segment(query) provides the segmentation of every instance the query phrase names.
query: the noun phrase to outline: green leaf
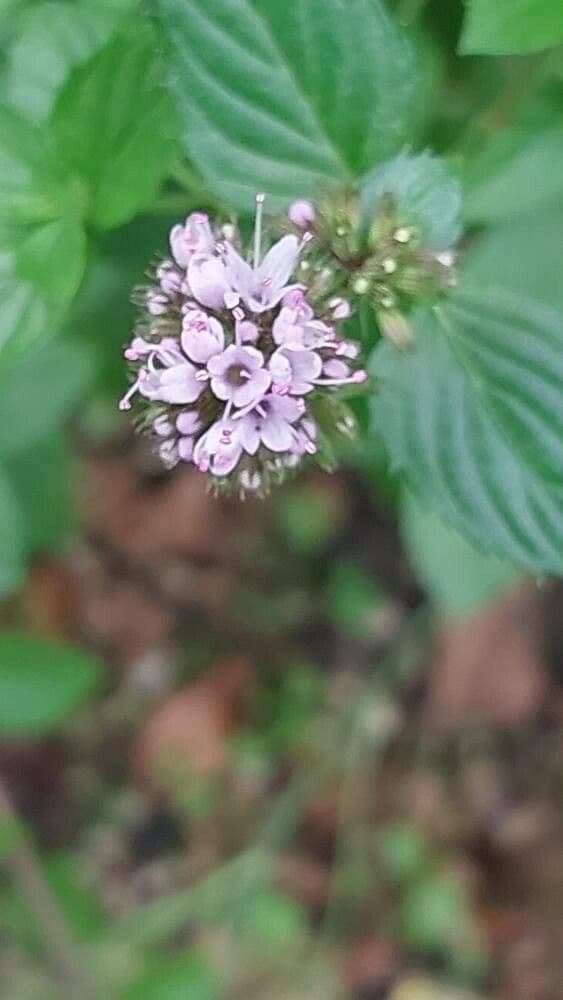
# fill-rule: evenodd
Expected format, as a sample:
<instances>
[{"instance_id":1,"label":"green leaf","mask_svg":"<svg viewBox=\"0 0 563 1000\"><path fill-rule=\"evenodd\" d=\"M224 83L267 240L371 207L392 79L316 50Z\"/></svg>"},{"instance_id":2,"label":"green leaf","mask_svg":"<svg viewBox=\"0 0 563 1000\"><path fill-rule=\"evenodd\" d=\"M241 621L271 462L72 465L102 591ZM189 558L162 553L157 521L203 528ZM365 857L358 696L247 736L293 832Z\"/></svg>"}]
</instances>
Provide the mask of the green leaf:
<instances>
[{"instance_id":1,"label":"green leaf","mask_svg":"<svg viewBox=\"0 0 563 1000\"><path fill-rule=\"evenodd\" d=\"M448 526L435 514L422 508L408 492L404 497L401 509L401 521L402 537L408 555L419 580L432 600L440 610L461 615L469 614L494 597L514 584L518 577L517 571L509 563L478 551L463 537Z\"/></svg>"},{"instance_id":2,"label":"green leaf","mask_svg":"<svg viewBox=\"0 0 563 1000\"><path fill-rule=\"evenodd\" d=\"M453 878L436 873L428 875L410 887L401 901L400 916L402 933L407 943L423 951L435 951L448 950L454 943L467 922L467 910L465 900L458 884Z\"/></svg>"},{"instance_id":3,"label":"green leaf","mask_svg":"<svg viewBox=\"0 0 563 1000\"><path fill-rule=\"evenodd\" d=\"M68 176L59 163L51 140L44 130L40 130L8 108L0 107L0 222L5 221L16 224L51 220L58 216L62 205L68 200Z\"/></svg>"},{"instance_id":4,"label":"green leaf","mask_svg":"<svg viewBox=\"0 0 563 1000\"><path fill-rule=\"evenodd\" d=\"M93 379L96 368L96 359L91 349L82 344L60 341L45 346L31 354L13 359L10 363L0 364L0 456L11 456L40 442L58 430L83 397Z\"/></svg>"},{"instance_id":5,"label":"green leaf","mask_svg":"<svg viewBox=\"0 0 563 1000\"><path fill-rule=\"evenodd\" d=\"M422 310L412 318L417 344L411 353L401 354L389 344L382 344L374 354L373 370L380 383L372 404L373 428L383 436L394 467L404 472L408 485L420 499L479 547L490 550L535 573L563 572L563 490L561 457L563 416L560 401L563 332L560 317L547 308L500 292L462 297L437 309Z\"/></svg>"},{"instance_id":6,"label":"green leaf","mask_svg":"<svg viewBox=\"0 0 563 1000\"><path fill-rule=\"evenodd\" d=\"M563 39L563 7L560 0L468 0L468 7L460 43L460 51L465 54L516 54L537 51L559 44Z\"/></svg>"},{"instance_id":7,"label":"green leaf","mask_svg":"<svg viewBox=\"0 0 563 1000\"><path fill-rule=\"evenodd\" d=\"M0 357L4 358L10 354L17 354L28 349L38 341L52 337L57 333L63 310L60 303L47 301L38 295L35 289L30 283L19 278L16 272L16 253L15 246L9 247L2 245L5 239L4 235L0 243L0 300L2 304L2 320L0 324Z\"/></svg>"},{"instance_id":8,"label":"green leaf","mask_svg":"<svg viewBox=\"0 0 563 1000\"><path fill-rule=\"evenodd\" d=\"M385 826L378 831L377 840L379 854L387 873L398 882L408 882L419 876L429 865L429 853L423 837L416 828L405 823L394 823Z\"/></svg>"},{"instance_id":9,"label":"green leaf","mask_svg":"<svg viewBox=\"0 0 563 1000\"><path fill-rule=\"evenodd\" d=\"M55 302L67 302L73 298L81 282L86 264L86 237L83 225L80 221L71 217L64 217L30 229L18 247L16 255L16 265L18 274L23 278L29 280L42 296Z\"/></svg>"},{"instance_id":10,"label":"green leaf","mask_svg":"<svg viewBox=\"0 0 563 1000\"><path fill-rule=\"evenodd\" d=\"M91 693L101 676L101 666L97 659L82 650L32 638L22 633L6 632L0 634L0 733L5 736L27 735L38 736L56 726L74 707Z\"/></svg>"},{"instance_id":11,"label":"green leaf","mask_svg":"<svg viewBox=\"0 0 563 1000\"><path fill-rule=\"evenodd\" d=\"M161 1000L218 1000L219 990L215 975L200 955L194 951L189 951L181 956L154 962L139 978L136 982L123 993L122 1000L152 1000L156 997Z\"/></svg>"},{"instance_id":12,"label":"green leaf","mask_svg":"<svg viewBox=\"0 0 563 1000\"><path fill-rule=\"evenodd\" d=\"M501 133L488 142L484 151L473 163L468 170L465 181L466 193L464 207L465 218L470 222L478 223L499 221L561 201L563 197L563 171L554 169L554 165L563 161L563 120L557 124L537 131L520 128Z\"/></svg>"},{"instance_id":13,"label":"green leaf","mask_svg":"<svg viewBox=\"0 0 563 1000\"><path fill-rule=\"evenodd\" d=\"M371 577L358 563L350 559L340 559L335 562L328 582L326 596L327 612L333 621L342 629L360 638L373 632L374 617L381 606L381 593Z\"/></svg>"},{"instance_id":14,"label":"green leaf","mask_svg":"<svg viewBox=\"0 0 563 1000\"><path fill-rule=\"evenodd\" d=\"M24 524L19 504L11 482L4 469L0 467L0 597L4 597L18 587L23 580L25 558L24 541Z\"/></svg>"},{"instance_id":15,"label":"green leaf","mask_svg":"<svg viewBox=\"0 0 563 1000\"><path fill-rule=\"evenodd\" d=\"M486 286L493 277L496 284L516 293L544 301L563 314L563 283L561 279L561 248L563 244L563 208L554 206L541 212L522 216L486 232L471 244L464 262L464 273L475 287Z\"/></svg>"},{"instance_id":16,"label":"green leaf","mask_svg":"<svg viewBox=\"0 0 563 1000\"><path fill-rule=\"evenodd\" d=\"M227 917L224 916L220 922L227 925L236 937L259 949L261 953L274 953L294 949L306 939L308 934L308 926L304 908L293 899L274 889L263 889L253 894L240 903Z\"/></svg>"},{"instance_id":17,"label":"green leaf","mask_svg":"<svg viewBox=\"0 0 563 1000\"><path fill-rule=\"evenodd\" d=\"M413 157L402 153L394 159L375 169L366 179L362 188L362 215L368 228L379 203L385 195L392 195L402 220L422 228L423 245L429 249L439 250L450 246L458 240L461 230L461 184L444 161L425 153Z\"/></svg>"},{"instance_id":18,"label":"green leaf","mask_svg":"<svg viewBox=\"0 0 563 1000\"><path fill-rule=\"evenodd\" d=\"M26 556L45 550L59 554L76 527L76 516L73 501L73 476L75 469L75 456L63 434L56 434L42 440L32 448L19 452L5 461L4 465L20 508L23 519L22 538Z\"/></svg>"},{"instance_id":19,"label":"green leaf","mask_svg":"<svg viewBox=\"0 0 563 1000\"><path fill-rule=\"evenodd\" d=\"M53 118L53 126L59 150L70 172L76 172L89 186L88 215L97 227L108 229L121 225L150 203L169 169L176 148L174 112L169 98L161 84L159 67L155 54L155 38L148 25L140 22L134 30L122 32L91 61L73 73L58 99Z\"/></svg>"},{"instance_id":20,"label":"green leaf","mask_svg":"<svg viewBox=\"0 0 563 1000\"><path fill-rule=\"evenodd\" d=\"M132 6L132 2L96 0L95 5L89 0L79 0L75 3L61 2L43 2L27 11L21 20L16 41L10 52L5 78L5 99L9 104L36 123L46 120L51 110L58 91L73 68L87 61L108 41L125 9Z\"/></svg>"},{"instance_id":21,"label":"green leaf","mask_svg":"<svg viewBox=\"0 0 563 1000\"><path fill-rule=\"evenodd\" d=\"M42 873L45 880L74 936L81 940L90 940L103 930L104 922L104 914L99 901L94 892L84 884L84 871L79 858L70 853L62 852L40 858ZM5 894L2 910L2 923L12 938L27 950L34 952L42 947L42 929L37 923L18 887L14 884L9 892ZM19 837L26 836L22 830Z\"/></svg>"},{"instance_id":22,"label":"green leaf","mask_svg":"<svg viewBox=\"0 0 563 1000\"><path fill-rule=\"evenodd\" d=\"M235 206L248 209L257 190L264 190L283 203L295 196L313 193L319 185L346 181L362 175L375 164L394 154L403 144L408 132L417 79L411 47L379 0L287 0L286 4L275 0L214 0L153 0L171 80L181 114L187 154L214 190Z\"/></svg>"}]
</instances>

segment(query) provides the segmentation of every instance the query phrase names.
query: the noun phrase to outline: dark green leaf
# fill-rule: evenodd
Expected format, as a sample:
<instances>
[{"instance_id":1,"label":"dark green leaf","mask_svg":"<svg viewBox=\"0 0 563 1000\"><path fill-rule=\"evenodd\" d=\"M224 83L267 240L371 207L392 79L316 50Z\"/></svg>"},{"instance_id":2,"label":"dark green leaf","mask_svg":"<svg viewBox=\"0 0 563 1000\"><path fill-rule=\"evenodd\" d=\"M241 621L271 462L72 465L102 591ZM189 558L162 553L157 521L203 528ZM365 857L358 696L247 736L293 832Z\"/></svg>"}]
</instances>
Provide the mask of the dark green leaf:
<instances>
[{"instance_id":1,"label":"dark green leaf","mask_svg":"<svg viewBox=\"0 0 563 1000\"><path fill-rule=\"evenodd\" d=\"M11 482L4 469L0 467L0 597L4 597L15 589L21 584L23 577L25 557L24 534L24 524L19 504Z\"/></svg>"},{"instance_id":2,"label":"dark green leaf","mask_svg":"<svg viewBox=\"0 0 563 1000\"><path fill-rule=\"evenodd\" d=\"M42 440L32 448L16 454L5 461L5 467L21 510L24 522L23 541L27 556L41 550L60 553L61 547L68 541L76 527L76 517L73 507L73 478L75 457L64 435L58 434Z\"/></svg>"},{"instance_id":3,"label":"dark green leaf","mask_svg":"<svg viewBox=\"0 0 563 1000\"><path fill-rule=\"evenodd\" d=\"M57 725L76 705L90 694L100 678L101 666L93 656L81 650L32 638L22 633L5 632L0 634L0 732L4 735L39 735Z\"/></svg>"},{"instance_id":4,"label":"dark green leaf","mask_svg":"<svg viewBox=\"0 0 563 1000\"><path fill-rule=\"evenodd\" d=\"M85 394L94 376L96 368L96 359L90 348L80 344L61 341L47 345L39 350L0 365L0 455L9 456L39 443L50 434L56 432Z\"/></svg>"},{"instance_id":5,"label":"dark green leaf","mask_svg":"<svg viewBox=\"0 0 563 1000\"><path fill-rule=\"evenodd\" d=\"M437 250L451 246L459 237L461 229L461 185L445 162L426 153L415 156L401 155L377 168L366 178L362 190L362 215L367 228L384 195L391 195L397 205L402 220L422 228L424 247Z\"/></svg>"},{"instance_id":6,"label":"dark green leaf","mask_svg":"<svg viewBox=\"0 0 563 1000\"><path fill-rule=\"evenodd\" d=\"M559 44L563 39L563 6L560 0L468 0L468 8L460 44L461 53L504 54L515 54L537 51Z\"/></svg>"},{"instance_id":7,"label":"dark green leaf","mask_svg":"<svg viewBox=\"0 0 563 1000\"><path fill-rule=\"evenodd\" d=\"M465 538L449 527L435 514L422 508L408 493L404 498L401 510L402 537L410 560L420 582L425 588L430 598L440 610L457 614L469 614L513 584L519 577L514 567L492 555L487 555L475 549Z\"/></svg>"},{"instance_id":8,"label":"dark green leaf","mask_svg":"<svg viewBox=\"0 0 563 1000\"><path fill-rule=\"evenodd\" d=\"M120 225L150 203L169 168L175 149L175 121L170 99L161 84L153 33L142 21L136 29L118 34L109 45L85 66L74 71L57 102L53 121L58 147L70 171L78 174L90 188L88 215L97 227L110 228Z\"/></svg>"},{"instance_id":9,"label":"dark green leaf","mask_svg":"<svg viewBox=\"0 0 563 1000\"><path fill-rule=\"evenodd\" d=\"M379 0L289 0L285 4L275 0L214 0L155 0L154 4L165 47L165 56L182 118L186 151L208 182L225 200L248 210L256 190L264 190L282 201L314 191L318 185L357 177L398 150L406 139L417 78L410 46Z\"/></svg>"},{"instance_id":10,"label":"dark green leaf","mask_svg":"<svg viewBox=\"0 0 563 1000\"><path fill-rule=\"evenodd\" d=\"M384 439L394 467L403 471L413 492L455 528L481 548L491 550L536 573L563 572L563 492L561 459L563 415L560 400L563 331L559 317L548 309L504 294L459 299L437 310L424 310L413 317L416 340L415 350L405 356L386 343L375 350L373 370L380 383L372 405L373 425Z\"/></svg>"}]
</instances>

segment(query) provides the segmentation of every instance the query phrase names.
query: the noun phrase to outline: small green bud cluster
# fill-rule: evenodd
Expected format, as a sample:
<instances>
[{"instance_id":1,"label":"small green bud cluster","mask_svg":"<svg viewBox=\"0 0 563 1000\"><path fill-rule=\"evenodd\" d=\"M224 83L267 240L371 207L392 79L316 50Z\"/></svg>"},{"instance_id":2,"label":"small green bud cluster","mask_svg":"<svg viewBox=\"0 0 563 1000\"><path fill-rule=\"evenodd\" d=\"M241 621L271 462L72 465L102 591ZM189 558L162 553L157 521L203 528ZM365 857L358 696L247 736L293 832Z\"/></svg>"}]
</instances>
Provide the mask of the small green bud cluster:
<instances>
[{"instance_id":1,"label":"small green bud cluster","mask_svg":"<svg viewBox=\"0 0 563 1000\"><path fill-rule=\"evenodd\" d=\"M412 338L408 317L414 306L435 300L455 285L456 253L450 249L438 251L426 248L423 228L414 219L406 219L391 195L382 198L368 227L362 217L359 197L350 194L319 204L311 230L316 238L313 253L303 263L299 279L307 285L311 299L328 294L343 295L352 300L367 301L373 306L381 332L399 347L406 347Z\"/></svg>"}]
</instances>

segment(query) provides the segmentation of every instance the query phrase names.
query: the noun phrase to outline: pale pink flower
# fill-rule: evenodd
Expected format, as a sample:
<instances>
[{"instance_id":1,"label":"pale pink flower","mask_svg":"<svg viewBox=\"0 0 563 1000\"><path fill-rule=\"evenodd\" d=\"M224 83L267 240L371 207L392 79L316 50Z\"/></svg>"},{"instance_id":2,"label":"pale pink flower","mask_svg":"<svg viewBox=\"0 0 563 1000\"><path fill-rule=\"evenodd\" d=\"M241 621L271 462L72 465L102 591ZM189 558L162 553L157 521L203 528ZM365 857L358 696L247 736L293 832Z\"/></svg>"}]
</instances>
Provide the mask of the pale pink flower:
<instances>
[{"instance_id":1,"label":"pale pink flower","mask_svg":"<svg viewBox=\"0 0 563 1000\"><path fill-rule=\"evenodd\" d=\"M190 293L200 304L208 308L221 310L225 308L226 302L230 289L226 268L222 260L215 256L207 255L194 255L190 261L187 272L187 282Z\"/></svg>"},{"instance_id":2,"label":"pale pink flower","mask_svg":"<svg viewBox=\"0 0 563 1000\"><path fill-rule=\"evenodd\" d=\"M214 239L207 214L196 212L190 215L183 224L175 225L170 234L170 245L173 257L180 267L187 268L194 254L210 254L214 246Z\"/></svg>"},{"instance_id":3,"label":"pale pink flower","mask_svg":"<svg viewBox=\"0 0 563 1000\"><path fill-rule=\"evenodd\" d=\"M314 382L320 375L323 367L320 355L313 351L290 349L282 347L276 350L270 359L269 366L273 380L273 391L281 394L288 393L292 395L301 396L310 392L314 387Z\"/></svg>"},{"instance_id":4,"label":"pale pink flower","mask_svg":"<svg viewBox=\"0 0 563 1000\"><path fill-rule=\"evenodd\" d=\"M226 278L232 294L226 301L230 308L241 302L252 312L258 314L275 307L293 286L287 284L296 264L301 246L296 236L288 235L281 239L269 250L261 264L252 268L229 243L225 244L225 266Z\"/></svg>"},{"instance_id":5,"label":"pale pink flower","mask_svg":"<svg viewBox=\"0 0 563 1000\"><path fill-rule=\"evenodd\" d=\"M235 468L242 454L242 445L240 441L239 428L233 420L224 418L213 423L207 431L198 439L193 452L193 462L203 473L208 471L217 476L226 476Z\"/></svg>"},{"instance_id":6,"label":"pale pink flower","mask_svg":"<svg viewBox=\"0 0 563 1000\"><path fill-rule=\"evenodd\" d=\"M295 439L295 430L292 425L303 415L303 401L289 397L272 394L265 396L254 406L252 410L240 417L241 433L245 442L245 449L252 454L251 447L257 448L260 442L273 452L283 452L291 449ZM237 414L236 422L239 422Z\"/></svg>"},{"instance_id":7,"label":"pale pink flower","mask_svg":"<svg viewBox=\"0 0 563 1000\"><path fill-rule=\"evenodd\" d=\"M283 305L273 324L272 332L275 343L291 350L299 350L323 347L333 339L334 335L333 329L320 320L313 318L314 314L305 303L295 308Z\"/></svg>"},{"instance_id":8,"label":"pale pink flower","mask_svg":"<svg viewBox=\"0 0 563 1000\"><path fill-rule=\"evenodd\" d=\"M195 402L199 397L205 385L196 378L198 369L187 360L167 368L151 370L139 379L138 391L146 398L174 404L185 404Z\"/></svg>"},{"instance_id":9,"label":"pale pink flower","mask_svg":"<svg viewBox=\"0 0 563 1000\"><path fill-rule=\"evenodd\" d=\"M214 394L221 400L230 401L233 406L246 407L265 393L271 383L271 375L263 366L264 359L262 353L253 347L231 344L220 354L216 354L209 360L207 368L211 378L210 385Z\"/></svg>"},{"instance_id":10,"label":"pale pink flower","mask_svg":"<svg viewBox=\"0 0 563 1000\"><path fill-rule=\"evenodd\" d=\"M223 351L225 340L223 328L217 319L200 310L191 309L185 313L182 324L181 344L185 353L191 361L206 365L212 356Z\"/></svg>"}]
</instances>

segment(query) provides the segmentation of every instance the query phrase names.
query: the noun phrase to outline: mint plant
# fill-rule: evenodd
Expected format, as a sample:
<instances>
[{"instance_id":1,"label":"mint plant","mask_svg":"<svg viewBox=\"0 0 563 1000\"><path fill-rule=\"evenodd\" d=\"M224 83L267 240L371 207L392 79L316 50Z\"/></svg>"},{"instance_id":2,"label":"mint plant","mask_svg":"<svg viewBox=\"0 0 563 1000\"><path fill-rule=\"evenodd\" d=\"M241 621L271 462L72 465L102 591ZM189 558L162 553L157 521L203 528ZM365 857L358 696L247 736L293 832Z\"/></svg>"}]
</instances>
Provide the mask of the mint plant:
<instances>
[{"instance_id":1,"label":"mint plant","mask_svg":"<svg viewBox=\"0 0 563 1000\"><path fill-rule=\"evenodd\" d=\"M317 321L329 324L330 303L342 298L335 343L354 343L359 358L340 359L339 375L326 355L310 362L310 379L358 379L355 385L276 394L279 400L305 399L312 432L301 445L329 468L343 451L339 432L357 430L367 453L382 440L391 466L420 502L475 545L537 575L561 572L561 308L556 281L549 279L558 232L551 210L561 203L562 187L551 165L560 148L561 105L555 51L562 34L558 3L509 0L498 7L475 0L466 5L460 52L524 54L533 70L529 88L506 78L507 93L491 97L500 124L493 128L478 116L463 134L444 125L456 87L443 87L441 102L433 101L440 72L410 20L423 6L379 0L214 0L158 0L92 4L54 0L48 3L8 5L10 28L2 71L5 84L0 116L0 283L5 304L0 379L15 386L22 353L62 334L94 343L103 383L116 396L123 379L116 352L132 322L125 300L127 283L138 283L152 252L166 257L166 230L195 211L209 215L215 239L222 227L238 226L232 245L252 267L248 225L257 191L266 193L263 257L277 240L313 235L287 279L310 297ZM547 213L541 232L553 232L553 247L543 240L524 265L526 226L486 270L478 260L485 239L526 211ZM7 519L6 588L16 584L31 543L19 539L20 505L30 506L6 463L3 492ZM70 342L56 378L70 387L51 394L63 421L76 401L75 357ZM262 466L271 464L266 479L279 477L279 452L264 453L242 478L266 493ZM11 464L20 430L35 419L14 391L13 434L7 444ZM255 313L236 320L224 302L232 324L223 347L235 346L237 322L255 322ZM138 233L124 255L119 233L133 219ZM267 373L273 352L286 346L273 340L258 347ZM462 60L470 102L476 74L487 71ZM294 414L284 435L302 434L304 414ZM287 211L299 202L306 216L288 221ZM175 424L168 458L179 455ZM41 446L42 420L28 447ZM153 408L142 422L152 427L160 415ZM199 433L209 430L217 414L209 414ZM197 442L181 444L185 456ZM483 149L483 128L492 135Z\"/></svg>"}]
</instances>

